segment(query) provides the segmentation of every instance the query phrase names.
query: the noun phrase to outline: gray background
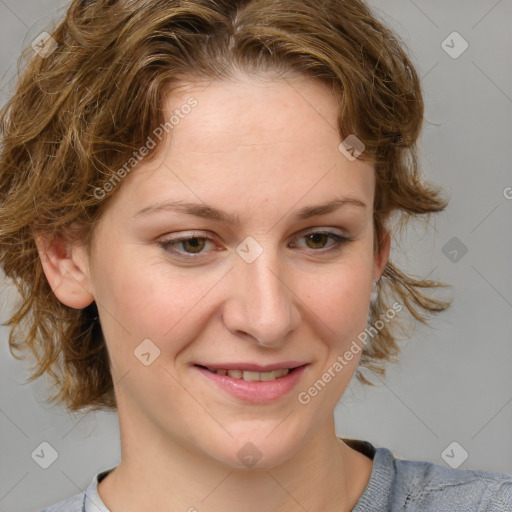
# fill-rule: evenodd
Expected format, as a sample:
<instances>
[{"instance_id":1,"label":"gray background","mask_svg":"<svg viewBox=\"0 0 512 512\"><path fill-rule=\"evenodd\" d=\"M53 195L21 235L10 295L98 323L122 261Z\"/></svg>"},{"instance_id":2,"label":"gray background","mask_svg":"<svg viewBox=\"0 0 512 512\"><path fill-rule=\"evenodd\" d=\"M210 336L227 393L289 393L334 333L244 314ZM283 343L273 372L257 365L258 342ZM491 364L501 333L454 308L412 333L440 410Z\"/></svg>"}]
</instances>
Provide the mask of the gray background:
<instances>
[{"instance_id":1,"label":"gray background","mask_svg":"<svg viewBox=\"0 0 512 512\"><path fill-rule=\"evenodd\" d=\"M427 460L446 465L441 455L449 444L456 440L469 454L460 469L478 468L512 473L512 217L512 171L512 63L510 59L512 0L433 1L391 0L383 2L372 1L370 5L404 40L421 75L425 95L427 119L421 141L421 154L425 175L444 187L452 199L446 212L432 219L430 232L411 228L391 257L415 275L452 283L455 300L451 309L432 321L432 329L419 325L411 341L402 343L401 364L389 367L388 377L375 388L364 388L353 381L336 410L338 435L360 438L391 449L398 457ZM25 385L26 363L14 361L7 348L7 328L0 328L0 512L34 511L83 490L97 471L116 465L120 456L117 416L110 413L72 415L44 403L44 379ZM0 0L0 103L12 92L18 53L48 26L66 3L53 0ZM30 456L42 441L50 442L60 457L45 471ZM450 57L440 44L455 30L469 43L469 48L457 58ZM4 284L0 292L1 320L6 319L13 300L12 289ZM459 458L459 448L449 454ZM447 44L460 49L459 41ZM448 251L458 248L457 258ZM461 259L462 244L468 249Z\"/></svg>"}]
</instances>

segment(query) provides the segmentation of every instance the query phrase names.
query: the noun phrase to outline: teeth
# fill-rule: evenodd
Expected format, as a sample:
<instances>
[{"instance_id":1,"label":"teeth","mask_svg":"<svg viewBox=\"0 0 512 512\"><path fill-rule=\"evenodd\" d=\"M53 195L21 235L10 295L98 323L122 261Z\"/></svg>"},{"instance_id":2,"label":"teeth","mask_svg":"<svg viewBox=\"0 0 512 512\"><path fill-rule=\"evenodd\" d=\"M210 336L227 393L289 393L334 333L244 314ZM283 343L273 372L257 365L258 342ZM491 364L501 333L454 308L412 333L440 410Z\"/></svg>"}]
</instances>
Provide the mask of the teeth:
<instances>
[{"instance_id":1,"label":"teeth","mask_svg":"<svg viewBox=\"0 0 512 512\"><path fill-rule=\"evenodd\" d=\"M207 368L211 371L217 373L221 375L227 375L233 378L238 379L243 379L247 381L270 381L287 375L291 371L288 369L282 369L266 372L240 371L242 370L229 370L221 369L217 370L209 368Z\"/></svg>"}]
</instances>

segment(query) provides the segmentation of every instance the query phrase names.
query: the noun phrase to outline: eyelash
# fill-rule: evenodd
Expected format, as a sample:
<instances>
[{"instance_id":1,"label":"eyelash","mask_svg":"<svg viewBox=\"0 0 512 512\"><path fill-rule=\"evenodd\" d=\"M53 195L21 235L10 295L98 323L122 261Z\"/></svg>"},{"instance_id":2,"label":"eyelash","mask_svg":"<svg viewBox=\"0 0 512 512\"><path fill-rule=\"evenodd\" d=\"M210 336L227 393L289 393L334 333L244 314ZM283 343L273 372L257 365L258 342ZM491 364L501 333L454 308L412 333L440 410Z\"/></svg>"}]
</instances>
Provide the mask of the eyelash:
<instances>
[{"instance_id":1,"label":"eyelash","mask_svg":"<svg viewBox=\"0 0 512 512\"><path fill-rule=\"evenodd\" d=\"M193 239L214 241L214 238L210 236L187 235L157 242L160 247L166 251L184 260L192 260L200 258L203 252L195 253L188 253L177 250L174 246L182 242ZM340 250L341 246L353 241L352 237L342 236L332 231L322 230L310 231L297 238L302 238L318 234L322 235L326 235L333 239L334 243L326 248L314 249L310 249L314 252L321 253L325 253Z\"/></svg>"}]
</instances>

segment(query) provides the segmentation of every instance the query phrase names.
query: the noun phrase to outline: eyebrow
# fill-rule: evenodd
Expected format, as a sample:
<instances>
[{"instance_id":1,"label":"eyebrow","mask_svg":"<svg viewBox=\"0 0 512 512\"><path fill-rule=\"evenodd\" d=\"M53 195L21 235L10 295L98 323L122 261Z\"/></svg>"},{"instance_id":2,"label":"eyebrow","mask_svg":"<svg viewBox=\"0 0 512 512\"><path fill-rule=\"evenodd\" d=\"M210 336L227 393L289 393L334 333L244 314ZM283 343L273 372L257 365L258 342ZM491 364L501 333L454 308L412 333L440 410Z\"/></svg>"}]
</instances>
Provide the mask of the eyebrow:
<instances>
[{"instance_id":1,"label":"eyebrow","mask_svg":"<svg viewBox=\"0 0 512 512\"><path fill-rule=\"evenodd\" d=\"M166 201L151 204L137 212L133 218L161 211L171 211L215 220L234 225L240 225L240 217L236 214L225 212L212 206L202 203L195 203L176 201ZM307 206L302 208L296 212L295 217L298 220L304 220L315 216L324 215L335 211L344 206L350 205L363 208L368 207L365 203L355 198L347 197L338 197L328 202L318 205Z\"/></svg>"}]
</instances>

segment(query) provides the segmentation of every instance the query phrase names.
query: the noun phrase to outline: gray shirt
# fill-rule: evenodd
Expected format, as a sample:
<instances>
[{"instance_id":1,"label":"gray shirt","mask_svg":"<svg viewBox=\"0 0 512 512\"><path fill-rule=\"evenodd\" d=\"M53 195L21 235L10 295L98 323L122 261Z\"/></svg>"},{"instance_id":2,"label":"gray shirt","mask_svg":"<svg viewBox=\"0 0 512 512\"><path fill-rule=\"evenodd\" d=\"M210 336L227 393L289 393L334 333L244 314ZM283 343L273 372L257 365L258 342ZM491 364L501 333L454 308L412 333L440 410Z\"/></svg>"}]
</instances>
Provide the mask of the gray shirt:
<instances>
[{"instance_id":1,"label":"gray shirt","mask_svg":"<svg viewBox=\"0 0 512 512\"><path fill-rule=\"evenodd\" d=\"M454 469L430 462L395 458L389 449L383 447L375 448L370 442L358 440L342 438L344 442L373 459L373 467L367 486L351 512L512 512L512 474L508 474L481 470ZM97 491L97 484L114 468L110 468L95 475L88 487L81 493L44 509L40 512L110 512L101 499Z\"/></svg>"}]
</instances>

